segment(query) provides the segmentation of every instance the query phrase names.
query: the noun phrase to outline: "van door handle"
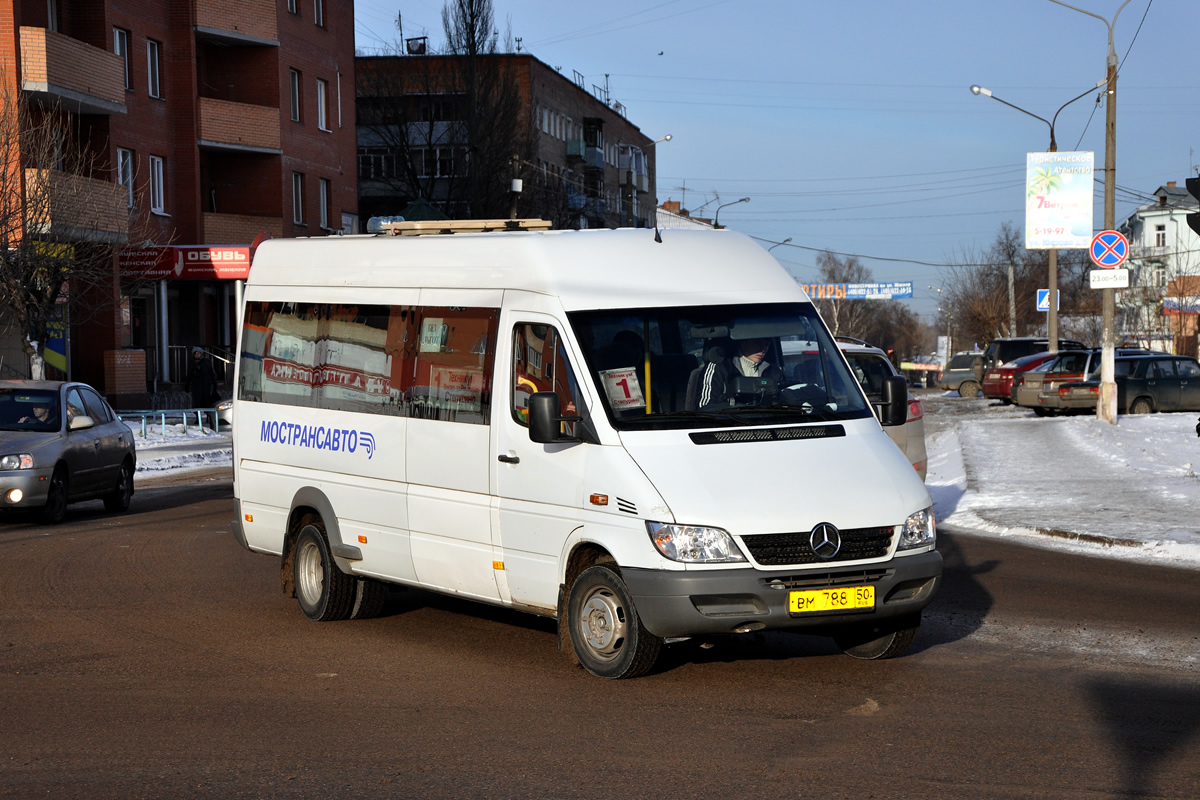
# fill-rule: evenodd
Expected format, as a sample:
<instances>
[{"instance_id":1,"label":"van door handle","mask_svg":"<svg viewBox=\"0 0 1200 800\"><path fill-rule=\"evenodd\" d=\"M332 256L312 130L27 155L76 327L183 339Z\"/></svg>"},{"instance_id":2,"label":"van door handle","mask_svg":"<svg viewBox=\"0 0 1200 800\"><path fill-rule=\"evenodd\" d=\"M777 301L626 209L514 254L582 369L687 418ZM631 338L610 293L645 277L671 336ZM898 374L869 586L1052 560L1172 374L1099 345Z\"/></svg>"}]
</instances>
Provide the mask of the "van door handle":
<instances>
[{"instance_id":1,"label":"van door handle","mask_svg":"<svg viewBox=\"0 0 1200 800\"><path fill-rule=\"evenodd\" d=\"M511 453L506 454L502 454L497 457L499 462L512 464L518 464L520 461L519 457Z\"/></svg>"}]
</instances>

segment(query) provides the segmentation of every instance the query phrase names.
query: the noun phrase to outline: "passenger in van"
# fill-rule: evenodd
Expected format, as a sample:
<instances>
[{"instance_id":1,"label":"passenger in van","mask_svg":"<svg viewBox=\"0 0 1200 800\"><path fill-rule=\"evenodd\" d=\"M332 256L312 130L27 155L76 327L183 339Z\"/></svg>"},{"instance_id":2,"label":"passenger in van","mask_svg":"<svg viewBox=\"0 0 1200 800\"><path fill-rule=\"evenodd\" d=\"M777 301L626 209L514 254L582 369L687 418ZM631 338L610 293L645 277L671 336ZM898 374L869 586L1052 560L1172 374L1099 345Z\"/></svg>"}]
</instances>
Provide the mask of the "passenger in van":
<instances>
[{"instance_id":1,"label":"passenger in van","mask_svg":"<svg viewBox=\"0 0 1200 800\"><path fill-rule=\"evenodd\" d=\"M771 343L769 339L746 339L736 343L737 355L727 358L719 348L711 348L706 354L706 362L700 380L698 406L701 410L713 409L737 405L739 392L736 381L740 377L764 379L757 385L769 387L769 393L773 395L783 377L782 369L766 360ZM754 400L756 404L762 400L762 392L758 392Z\"/></svg>"}]
</instances>

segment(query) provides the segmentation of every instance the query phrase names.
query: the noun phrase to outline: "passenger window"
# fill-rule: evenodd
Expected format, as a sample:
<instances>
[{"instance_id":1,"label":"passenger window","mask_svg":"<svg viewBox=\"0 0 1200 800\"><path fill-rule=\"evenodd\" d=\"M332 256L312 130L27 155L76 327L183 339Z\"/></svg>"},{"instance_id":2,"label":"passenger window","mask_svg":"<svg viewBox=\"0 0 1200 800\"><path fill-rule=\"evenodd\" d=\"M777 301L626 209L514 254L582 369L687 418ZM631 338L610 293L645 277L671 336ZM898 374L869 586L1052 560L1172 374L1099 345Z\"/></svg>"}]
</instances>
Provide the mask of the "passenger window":
<instances>
[{"instance_id":1,"label":"passenger window","mask_svg":"<svg viewBox=\"0 0 1200 800\"><path fill-rule=\"evenodd\" d=\"M499 310L490 308L422 307L416 323L417 349L413 383L410 393L410 415L414 417L472 424L488 424L490 412L491 377L498 326Z\"/></svg>"},{"instance_id":2,"label":"passenger window","mask_svg":"<svg viewBox=\"0 0 1200 800\"><path fill-rule=\"evenodd\" d=\"M85 404L78 388L73 388L68 391L66 399L67 407L66 411L68 426L75 417L86 415Z\"/></svg>"},{"instance_id":3,"label":"passenger window","mask_svg":"<svg viewBox=\"0 0 1200 800\"><path fill-rule=\"evenodd\" d=\"M559 395L563 416L581 416L584 407L577 380L566 353L561 338L553 326L523 323L514 327L511 380L513 389L511 405L511 413L514 421L528 427L528 397L535 392L553 391ZM563 433L574 436L574 423L563 423Z\"/></svg>"},{"instance_id":4,"label":"passenger window","mask_svg":"<svg viewBox=\"0 0 1200 800\"><path fill-rule=\"evenodd\" d=\"M1177 363L1178 371L1180 376L1189 378L1196 377L1200 377L1200 364L1190 361L1181 361Z\"/></svg>"},{"instance_id":5,"label":"passenger window","mask_svg":"<svg viewBox=\"0 0 1200 800\"><path fill-rule=\"evenodd\" d=\"M97 425L112 421L112 417L108 409L107 405L100 396L93 391L82 389L81 392L87 413Z\"/></svg>"}]
</instances>

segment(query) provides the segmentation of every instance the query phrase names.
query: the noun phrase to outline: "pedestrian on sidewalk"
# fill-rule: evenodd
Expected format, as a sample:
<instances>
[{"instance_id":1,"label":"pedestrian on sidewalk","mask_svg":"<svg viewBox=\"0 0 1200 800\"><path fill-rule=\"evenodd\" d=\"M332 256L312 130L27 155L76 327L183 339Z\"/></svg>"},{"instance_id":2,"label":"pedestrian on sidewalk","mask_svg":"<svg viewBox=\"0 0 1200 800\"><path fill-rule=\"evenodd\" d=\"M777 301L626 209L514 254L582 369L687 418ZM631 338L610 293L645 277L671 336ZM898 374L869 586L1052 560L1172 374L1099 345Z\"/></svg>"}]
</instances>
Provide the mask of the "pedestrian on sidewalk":
<instances>
[{"instance_id":1,"label":"pedestrian on sidewalk","mask_svg":"<svg viewBox=\"0 0 1200 800\"><path fill-rule=\"evenodd\" d=\"M201 347L194 347L192 351L192 362L189 367L186 379L186 385L191 394L194 408L206 408L215 405L219 398L216 389L216 376L211 362Z\"/></svg>"}]
</instances>

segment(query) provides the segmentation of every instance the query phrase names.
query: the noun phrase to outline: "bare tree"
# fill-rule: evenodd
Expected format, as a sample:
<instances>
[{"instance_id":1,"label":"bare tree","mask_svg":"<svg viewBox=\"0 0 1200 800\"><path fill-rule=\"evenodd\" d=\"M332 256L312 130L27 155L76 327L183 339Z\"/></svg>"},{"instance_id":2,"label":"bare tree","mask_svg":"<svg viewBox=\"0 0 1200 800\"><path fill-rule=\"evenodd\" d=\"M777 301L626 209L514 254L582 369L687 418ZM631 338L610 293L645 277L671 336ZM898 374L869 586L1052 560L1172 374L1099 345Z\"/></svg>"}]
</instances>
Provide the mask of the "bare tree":
<instances>
[{"instance_id":1,"label":"bare tree","mask_svg":"<svg viewBox=\"0 0 1200 800\"><path fill-rule=\"evenodd\" d=\"M821 298L819 294L814 300L819 312L833 334L865 339L871 309L866 301L834 297ZM871 271L854 256L848 256L843 259L828 251L818 254L817 261L820 282L833 284L844 283L865 283L874 280Z\"/></svg>"},{"instance_id":2,"label":"bare tree","mask_svg":"<svg viewBox=\"0 0 1200 800\"><path fill-rule=\"evenodd\" d=\"M0 163L4 164L0 176L0 318L6 330L21 335L34 377L40 377L44 351L52 331L64 329L66 318L74 325L113 311L120 300L114 253L129 240L131 217L125 201L125 188L111 181L112 169L77 117L55 108L28 107L19 94L0 95Z\"/></svg>"}]
</instances>

